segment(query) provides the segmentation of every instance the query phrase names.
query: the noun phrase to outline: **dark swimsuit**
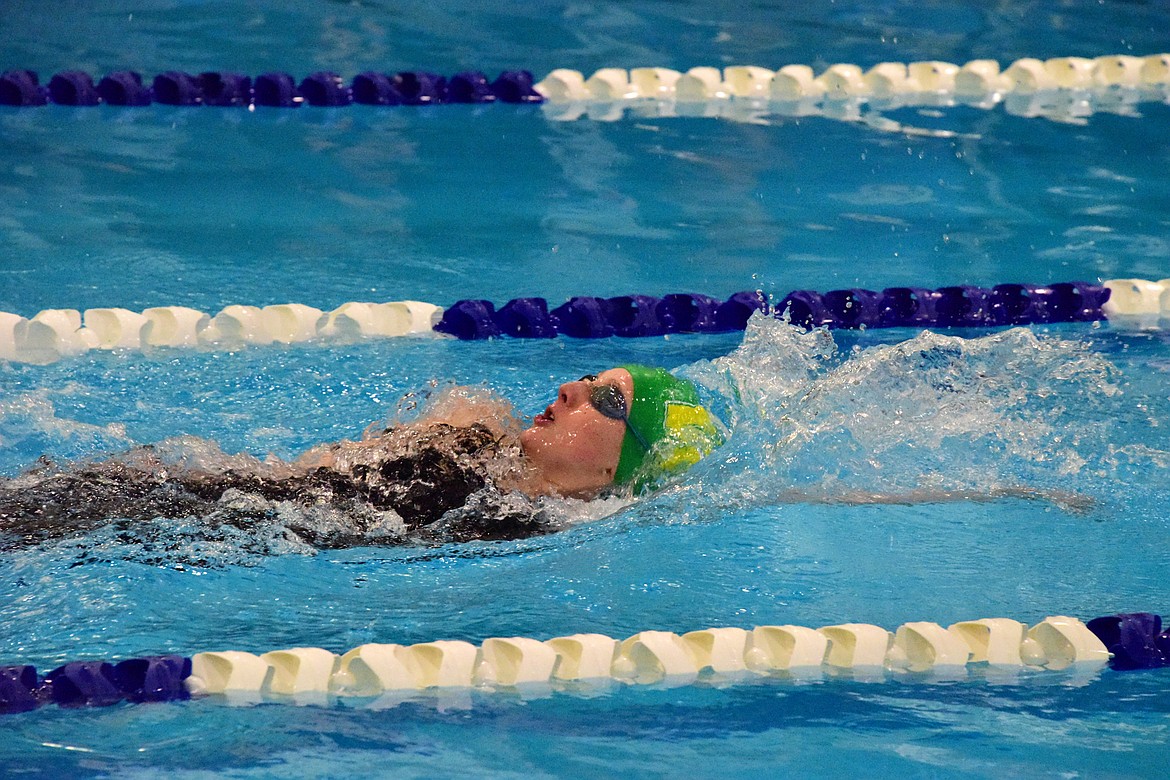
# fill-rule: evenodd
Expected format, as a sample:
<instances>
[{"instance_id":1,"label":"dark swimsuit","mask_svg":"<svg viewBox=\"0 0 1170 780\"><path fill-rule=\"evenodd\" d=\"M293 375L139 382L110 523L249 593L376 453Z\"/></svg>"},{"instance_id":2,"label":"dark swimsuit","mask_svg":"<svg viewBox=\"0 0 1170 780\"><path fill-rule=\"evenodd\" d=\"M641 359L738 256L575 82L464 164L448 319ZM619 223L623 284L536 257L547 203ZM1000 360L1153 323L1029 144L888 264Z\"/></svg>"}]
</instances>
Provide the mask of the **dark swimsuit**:
<instances>
[{"instance_id":1,"label":"dark swimsuit","mask_svg":"<svg viewBox=\"0 0 1170 780\"><path fill-rule=\"evenodd\" d=\"M463 428L438 423L425 429L404 451L372 464L355 465L347 470L321 467L301 475L277 478L240 471L209 472L162 468L152 471L117 461L80 466L39 477L28 473L17 481L0 481L0 549L14 549L81 534L114 523L130 534L141 524L157 527L159 518L193 519L211 534L225 525L246 531L258 525L277 523L286 532L319 549L375 545L525 538L552 530L543 512L519 494L504 494L492 484L485 466L499 454L500 444L487 428L478 424ZM392 510L402 521L387 531L385 510Z\"/></svg>"}]
</instances>

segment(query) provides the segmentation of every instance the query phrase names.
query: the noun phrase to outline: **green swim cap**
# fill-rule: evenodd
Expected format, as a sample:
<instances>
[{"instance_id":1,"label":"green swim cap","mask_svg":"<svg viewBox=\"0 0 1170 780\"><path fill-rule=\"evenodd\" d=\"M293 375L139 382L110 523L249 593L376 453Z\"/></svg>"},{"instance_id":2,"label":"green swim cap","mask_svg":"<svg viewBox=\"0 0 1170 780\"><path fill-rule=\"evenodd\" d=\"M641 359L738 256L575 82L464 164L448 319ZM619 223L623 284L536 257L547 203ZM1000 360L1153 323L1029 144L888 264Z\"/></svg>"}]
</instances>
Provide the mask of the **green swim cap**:
<instances>
[{"instance_id":1,"label":"green swim cap","mask_svg":"<svg viewBox=\"0 0 1170 780\"><path fill-rule=\"evenodd\" d=\"M632 481L635 494L651 488L665 477L684 471L722 443L722 437L710 412L701 405L695 385L689 381L675 377L664 369L640 365L622 365L633 377L633 401L628 418L629 426L641 434L651 449L647 452L634 434L627 430L623 439L620 458L614 481L616 485Z\"/></svg>"}]
</instances>

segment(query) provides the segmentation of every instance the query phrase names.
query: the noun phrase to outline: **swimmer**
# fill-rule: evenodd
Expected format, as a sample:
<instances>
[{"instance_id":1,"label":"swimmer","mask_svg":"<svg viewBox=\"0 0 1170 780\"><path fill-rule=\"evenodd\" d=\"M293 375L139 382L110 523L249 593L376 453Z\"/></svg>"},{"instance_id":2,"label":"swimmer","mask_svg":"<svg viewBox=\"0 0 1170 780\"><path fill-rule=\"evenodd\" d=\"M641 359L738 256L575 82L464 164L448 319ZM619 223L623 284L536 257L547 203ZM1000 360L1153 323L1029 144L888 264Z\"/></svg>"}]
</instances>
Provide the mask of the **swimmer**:
<instances>
[{"instance_id":1,"label":"swimmer","mask_svg":"<svg viewBox=\"0 0 1170 780\"><path fill-rule=\"evenodd\" d=\"M193 517L238 527L280 515L280 522L310 544L322 548L407 541L520 538L556 530L540 501L545 497L591 499L607 493L643 494L690 467L723 442L716 420L700 403L695 385L660 368L629 364L560 385L555 400L522 431L504 401L451 394L439 400L421 421L368 433L361 441L317 446L292 463L220 454L213 464L171 464L156 447L142 447L112 461L46 473L32 472L0 485L0 545L29 544L91 529L106 521Z\"/></svg>"},{"instance_id":2,"label":"swimmer","mask_svg":"<svg viewBox=\"0 0 1170 780\"><path fill-rule=\"evenodd\" d=\"M564 526L551 499L592 499L609 495L643 496L686 471L723 442L718 422L701 404L694 384L659 368L629 364L561 384L553 401L523 430L506 402L489 394L454 390L439 395L419 421L369 431L362 439L317 446L292 462L221 453L213 443L191 437L134 449L108 461L59 469L50 465L0 483L0 550L79 535L107 524L134 541L171 538L177 527L192 528L196 543L242 532L242 543L268 553L258 541L292 538L319 549L372 545L525 538L558 530ZM1086 511L1082 498L1076 495L1012 487L985 492L920 490L898 496L852 491L830 495L794 491L779 497L785 503L906 504L1019 498L1050 501L1073 511Z\"/></svg>"},{"instance_id":3,"label":"swimmer","mask_svg":"<svg viewBox=\"0 0 1170 780\"><path fill-rule=\"evenodd\" d=\"M723 441L711 414L701 406L694 385L660 368L626 365L560 385L556 400L534 418L533 425L519 436L519 445L529 469L520 483L521 490L531 496L545 495L590 498L615 487L629 486L635 493L644 493L666 477L683 472Z\"/></svg>"},{"instance_id":4,"label":"swimmer","mask_svg":"<svg viewBox=\"0 0 1170 780\"><path fill-rule=\"evenodd\" d=\"M515 439L525 463L520 472L502 478L509 486L531 497L547 495L589 499L616 487L629 486L635 493L643 493L663 478L686 470L723 441L712 415L700 404L695 386L687 380L676 378L664 369L628 364L560 385L556 399ZM460 405L453 409L436 411L424 423L429 426L451 426L455 428L485 428L500 441L509 438L509 430L498 422L507 414ZM349 469L346 464L357 450L376 448L381 442L377 436L356 443L341 442L322 451L312 450L296 462L303 468Z\"/></svg>"}]
</instances>

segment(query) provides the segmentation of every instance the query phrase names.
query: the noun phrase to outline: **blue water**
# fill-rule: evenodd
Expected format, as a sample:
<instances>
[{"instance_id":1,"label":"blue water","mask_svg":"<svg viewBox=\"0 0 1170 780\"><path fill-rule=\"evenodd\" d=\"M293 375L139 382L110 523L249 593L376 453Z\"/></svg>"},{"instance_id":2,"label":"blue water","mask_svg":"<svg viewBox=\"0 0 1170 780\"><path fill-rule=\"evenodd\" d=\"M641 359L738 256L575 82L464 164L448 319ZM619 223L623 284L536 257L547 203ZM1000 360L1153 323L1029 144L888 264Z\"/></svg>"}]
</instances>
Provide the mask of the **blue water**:
<instances>
[{"instance_id":1,"label":"blue water","mask_svg":"<svg viewBox=\"0 0 1170 780\"><path fill-rule=\"evenodd\" d=\"M224 451L291 456L318 442L353 436L435 382L490 386L528 416L545 407L557 382L632 359L691 374L734 429L729 445L675 487L631 506L580 508L580 524L560 534L521 542L263 555L230 543L197 547L177 528L163 550L107 534L0 558L0 663L34 662L42 671L68 660L215 649L268 650L309 644L340 652L362 643L601 632L620 638L649 627L681 631L719 625L939 622L1002 615L1033 623L1049 614L1167 611L1170 335L1085 325L932 336L897 330L805 338L772 323L753 323L752 333L636 340L459 343L426 339L212 351L89 354L48 366L0 364L0 474L15 475L43 456L72 461L190 434L218 442ZM230 303L302 302L327 310L345 301L546 296L810 289L1167 277L1166 213L1170 213L1168 106L1144 101L1128 115L1099 111L1075 123L960 106L888 113L901 126L767 116L762 123L628 116L617 122L553 122L537 107L264 111L69 109L0 110L0 310L30 316L43 307L190 305L212 313ZM49 708L3 719L0 769L14 775L340 776L794 774L936 777L1160 776L1169 754L1170 675L1162 672L1024 673L1017 679L771 681L671 689L620 689L532 698L476 691L381 708L368 702L230 707L211 701L80 710ZM0 8L0 66L60 70L237 68L246 72L420 68L436 70L623 66L858 62L1146 53L1166 50L1169 15L1161 3L811 3L713 10L702 3L535 4L536 23L487 3L106 3L100 10L11 2ZM820 501L864 488L904 494L924 486L978 490L1016 484L1075 492L1095 502L1085 513L1024 500L854 507Z\"/></svg>"}]
</instances>

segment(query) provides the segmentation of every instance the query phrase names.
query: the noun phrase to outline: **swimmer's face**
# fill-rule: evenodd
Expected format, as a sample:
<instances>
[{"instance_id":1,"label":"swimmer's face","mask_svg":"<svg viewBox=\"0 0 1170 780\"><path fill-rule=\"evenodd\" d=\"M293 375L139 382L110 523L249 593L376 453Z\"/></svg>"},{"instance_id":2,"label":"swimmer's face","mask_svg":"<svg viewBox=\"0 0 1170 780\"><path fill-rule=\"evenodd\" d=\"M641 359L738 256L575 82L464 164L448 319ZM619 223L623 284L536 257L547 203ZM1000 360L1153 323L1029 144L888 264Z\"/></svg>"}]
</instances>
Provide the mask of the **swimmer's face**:
<instances>
[{"instance_id":1,"label":"swimmer's face","mask_svg":"<svg viewBox=\"0 0 1170 780\"><path fill-rule=\"evenodd\" d=\"M520 443L526 457L548 489L560 495L573 496L593 495L612 483L617 469L626 427L623 420L604 415L592 404L591 395L598 385L610 385L620 392L628 411L633 400L633 379L627 370L618 368L561 385L556 400L542 413L535 417L532 427L521 434Z\"/></svg>"}]
</instances>

